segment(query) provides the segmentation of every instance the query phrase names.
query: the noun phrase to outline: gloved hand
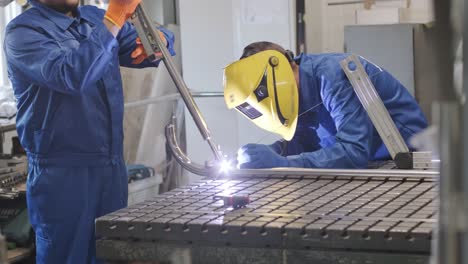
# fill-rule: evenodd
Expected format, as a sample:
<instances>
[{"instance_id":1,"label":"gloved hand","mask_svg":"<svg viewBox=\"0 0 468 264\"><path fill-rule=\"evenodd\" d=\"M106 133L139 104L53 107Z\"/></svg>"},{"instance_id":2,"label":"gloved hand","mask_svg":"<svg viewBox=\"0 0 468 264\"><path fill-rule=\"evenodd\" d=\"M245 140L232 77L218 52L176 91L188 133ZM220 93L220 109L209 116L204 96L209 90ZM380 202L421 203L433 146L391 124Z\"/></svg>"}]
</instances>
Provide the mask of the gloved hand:
<instances>
[{"instance_id":1,"label":"gloved hand","mask_svg":"<svg viewBox=\"0 0 468 264\"><path fill-rule=\"evenodd\" d=\"M284 145L282 141L278 141L274 143L266 146L270 147L275 153L276 153L280 155L284 154L283 153L283 145Z\"/></svg>"},{"instance_id":2,"label":"gloved hand","mask_svg":"<svg viewBox=\"0 0 468 264\"><path fill-rule=\"evenodd\" d=\"M141 0L110 0L108 8L105 17L107 19L120 28L122 28L126 21L131 17Z\"/></svg>"},{"instance_id":3,"label":"gloved hand","mask_svg":"<svg viewBox=\"0 0 468 264\"><path fill-rule=\"evenodd\" d=\"M288 167L289 163L286 157L281 156L274 151L273 149L266 145L256 144L248 144L239 149L237 158L238 164L238 168L243 169L258 169L263 168L284 167Z\"/></svg>"},{"instance_id":4,"label":"gloved hand","mask_svg":"<svg viewBox=\"0 0 468 264\"><path fill-rule=\"evenodd\" d=\"M131 57L133 59L132 63L135 64L139 64L143 62L148 56L145 50L140 38L137 38L136 41L137 45L136 49L132 52ZM167 41L165 35L160 31L159 30L159 34L163 41L165 45L167 45ZM162 53L157 53L154 55L158 58L160 58L162 57Z\"/></svg>"}]
</instances>

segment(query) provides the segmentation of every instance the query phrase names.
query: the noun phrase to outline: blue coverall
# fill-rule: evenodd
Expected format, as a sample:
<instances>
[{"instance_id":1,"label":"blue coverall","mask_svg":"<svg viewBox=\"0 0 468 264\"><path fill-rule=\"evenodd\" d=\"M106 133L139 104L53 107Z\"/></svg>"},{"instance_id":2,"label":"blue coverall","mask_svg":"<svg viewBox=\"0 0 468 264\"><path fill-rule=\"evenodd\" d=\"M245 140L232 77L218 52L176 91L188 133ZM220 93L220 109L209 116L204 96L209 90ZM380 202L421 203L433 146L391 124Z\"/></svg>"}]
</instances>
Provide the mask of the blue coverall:
<instances>
[{"instance_id":1,"label":"blue coverall","mask_svg":"<svg viewBox=\"0 0 468 264\"><path fill-rule=\"evenodd\" d=\"M104 11L92 6L79 7L75 18L68 17L32 0L33 7L14 19L6 28L5 49L9 74L17 100L17 131L22 145L27 152L29 163L29 173L27 183L27 199L30 220L36 234L37 264L96 263L95 250L94 222L96 218L127 206L128 182L123 156L123 123L124 103L122 83L119 66L132 67L158 66L156 62L146 61L139 65L133 65L130 55L136 47L137 33L129 23L125 24L116 39L103 24ZM171 53L174 39L172 33L161 28L166 37Z\"/></svg>"},{"instance_id":2,"label":"blue coverall","mask_svg":"<svg viewBox=\"0 0 468 264\"><path fill-rule=\"evenodd\" d=\"M258 153L259 159L254 162L247 162L239 166L243 168L254 168L283 166L309 168L366 168L369 161L388 159L390 155L362 105L339 63L349 55L337 53L333 54L307 55L303 54L296 58L296 62L299 66L300 85L299 92L300 96L298 125L293 139L289 142L279 141L270 146L277 153L287 157L283 160L269 155ZM363 65L394 122L407 143L412 136L427 127L427 121L418 104L404 86L388 72L362 58ZM245 149L256 148L247 145ZM273 160L265 161L268 157Z\"/></svg>"}]
</instances>

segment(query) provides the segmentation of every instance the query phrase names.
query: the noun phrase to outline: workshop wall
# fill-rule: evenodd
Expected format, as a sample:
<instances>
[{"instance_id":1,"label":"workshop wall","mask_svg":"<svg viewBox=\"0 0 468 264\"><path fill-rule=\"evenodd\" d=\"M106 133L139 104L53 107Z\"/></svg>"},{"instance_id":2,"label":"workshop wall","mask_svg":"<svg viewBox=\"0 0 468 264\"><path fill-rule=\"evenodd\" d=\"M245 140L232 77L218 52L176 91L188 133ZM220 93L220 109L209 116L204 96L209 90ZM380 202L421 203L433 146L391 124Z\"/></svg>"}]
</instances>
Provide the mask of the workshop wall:
<instances>
[{"instance_id":1,"label":"workshop wall","mask_svg":"<svg viewBox=\"0 0 468 264\"><path fill-rule=\"evenodd\" d=\"M344 52L344 30L345 26L354 25L371 25L394 24L404 24L411 23L426 24L432 22L434 19L432 0L395 0L377 1L373 4L366 5L363 3L358 3L354 0L316 0L312 1L306 1L306 11L304 20L306 21L307 32L306 36L307 42L307 50L309 53L328 52Z\"/></svg>"},{"instance_id":2,"label":"workshop wall","mask_svg":"<svg viewBox=\"0 0 468 264\"><path fill-rule=\"evenodd\" d=\"M432 0L397 0L377 1L373 4L366 5L352 0L319 0L315 1L306 1L306 10L305 17L306 25L307 53L336 52L346 52L359 54L389 71L407 87L411 94L415 96L427 117L431 119L431 107L433 99L432 92L434 84L432 70L428 67L431 63L431 42L426 40L431 38L432 31L431 23L434 19Z\"/></svg>"}]
</instances>

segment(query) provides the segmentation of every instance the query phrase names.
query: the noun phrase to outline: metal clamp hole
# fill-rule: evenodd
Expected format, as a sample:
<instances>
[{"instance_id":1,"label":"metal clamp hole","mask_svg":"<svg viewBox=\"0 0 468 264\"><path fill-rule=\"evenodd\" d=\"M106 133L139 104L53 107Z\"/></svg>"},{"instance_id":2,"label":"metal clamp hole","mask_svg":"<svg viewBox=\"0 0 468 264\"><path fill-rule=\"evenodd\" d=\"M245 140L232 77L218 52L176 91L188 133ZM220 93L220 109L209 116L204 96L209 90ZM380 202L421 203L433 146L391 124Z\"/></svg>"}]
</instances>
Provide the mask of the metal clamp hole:
<instances>
[{"instance_id":1,"label":"metal clamp hole","mask_svg":"<svg viewBox=\"0 0 468 264\"><path fill-rule=\"evenodd\" d=\"M356 71L357 67L356 63L353 61L349 61L347 65L348 70L351 72L352 72Z\"/></svg>"},{"instance_id":2,"label":"metal clamp hole","mask_svg":"<svg viewBox=\"0 0 468 264\"><path fill-rule=\"evenodd\" d=\"M321 236L323 236L321 237L325 239L328 238L328 235L326 231L324 230L323 229L320 233Z\"/></svg>"},{"instance_id":3,"label":"metal clamp hole","mask_svg":"<svg viewBox=\"0 0 468 264\"><path fill-rule=\"evenodd\" d=\"M350 237L348 233L346 232L348 231L344 231L341 235L342 238L345 239L349 239Z\"/></svg>"}]
</instances>

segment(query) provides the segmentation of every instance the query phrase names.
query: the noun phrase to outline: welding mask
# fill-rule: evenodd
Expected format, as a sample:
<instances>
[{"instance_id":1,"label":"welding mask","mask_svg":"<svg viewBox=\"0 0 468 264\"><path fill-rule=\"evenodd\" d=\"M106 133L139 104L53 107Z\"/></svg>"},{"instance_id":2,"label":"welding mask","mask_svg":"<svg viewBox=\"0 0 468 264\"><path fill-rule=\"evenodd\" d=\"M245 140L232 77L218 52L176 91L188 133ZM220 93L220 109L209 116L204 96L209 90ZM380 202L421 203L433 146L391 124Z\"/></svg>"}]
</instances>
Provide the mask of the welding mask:
<instances>
[{"instance_id":1,"label":"welding mask","mask_svg":"<svg viewBox=\"0 0 468 264\"><path fill-rule=\"evenodd\" d=\"M225 101L229 109L235 109L259 127L266 130L280 135L286 140L290 140L293 138L297 125L299 102L297 84L290 63L292 60L292 55L288 54L286 55L274 50L267 50L238 61L227 66L224 71L224 93Z\"/></svg>"}]
</instances>

